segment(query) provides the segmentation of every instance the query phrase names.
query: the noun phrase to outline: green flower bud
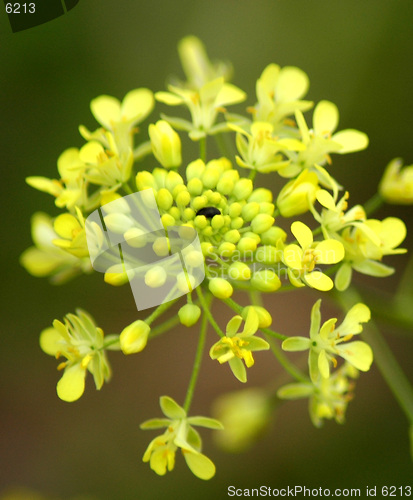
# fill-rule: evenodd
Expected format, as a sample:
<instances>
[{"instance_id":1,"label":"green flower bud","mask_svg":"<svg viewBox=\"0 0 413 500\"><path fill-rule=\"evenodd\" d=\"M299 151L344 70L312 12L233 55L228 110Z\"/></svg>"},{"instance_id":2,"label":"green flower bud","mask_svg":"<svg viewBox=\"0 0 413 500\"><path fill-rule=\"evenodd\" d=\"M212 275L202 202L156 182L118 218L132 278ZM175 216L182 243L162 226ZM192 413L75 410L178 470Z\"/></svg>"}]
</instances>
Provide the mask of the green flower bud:
<instances>
[{"instance_id":1,"label":"green flower bud","mask_svg":"<svg viewBox=\"0 0 413 500\"><path fill-rule=\"evenodd\" d=\"M190 193L186 190L179 192L176 197L176 204L179 206L185 206L189 205L190 201L191 201L191 197Z\"/></svg>"},{"instance_id":2,"label":"green flower bud","mask_svg":"<svg viewBox=\"0 0 413 500\"><path fill-rule=\"evenodd\" d=\"M133 323L125 328L120 335L120 343L121 349L125 355L130 354L136 353L142 351L145 347L147 343L148 337L150 330L150 326L142 320L138 320Z\"/></svg>"},{"instance_id":3,"label":"green flower bud","mask_svg":"<svg viewBox=\"0 0 413 500\"><path fill-rule=\"evenodd\" d=\"M205 195L201 195L194 198L192 204L193 209L197 212L198 211L206 206L207 206L208 200L206 196Z\"/></svg>"},{"instance_id":4,"label":"green flower bud","mask_svg":"<svg viewBox=\"0 0 413 500\"><path fill-rule=\"evenodd\" d=\"M249 231L243 233L243 237L252 238L258 245L261 241L261 239L259 235L253 232Z\"/></svg>"},{"instance_id":5,"label":"green flower bud","mask_svg":"<svg viewBox=\"0 0 413 500\"><path fill-rule=\"evenodd\" d=\"M166 189L170 191L172 193L177 186L179 185L183 185L184 183L183 179L177 172L173 171L168 171L165 180L165 185Z\"/></svg>"},{"instance_id":6,"label":"green flower bud","mask_svg":"<svg viewBox=\"0 0 413 500\"><path fill-rule=\"evenodd\" d=\"M173 199L172 195L169 190L163 188L158 191L158 192L156 196L156 200L159 208L163 209L164 210L169 210L171 207L173 203Z\"/></svg>"},{"instance_id":7,"label":"green flower bud","mask_svg":"<svg viewBox=\"0 0 413 500\"><path fill-rule=\"evenodd\" d=\"M135 227L134 227L125 232L123 236L128 245L132 247L133 248L140 248L146 245L147 241L146 233L140 229Z\"/></svg>"},{"instance_id":8,"label":"green flower bud","mask_svg":"<svg viewBox=\"0 0 413 500\"><path fill-rule=\"evenodd\" d=\"M229 215L232 219L233 218L239 217L242 211L242 206L240 203L236 202L235 202L231 204L229 208Z\"/></svg>"},{"instance_id":9,"label":"green flower bud","mask_svg":"<svg viewBox=\"0 0 413 500\"><path fill-rule=\"evenodd\" d=\"M120 234L124 233L134 225L134 223L127 215L120 213L110 213L104 217L104 221L107 229L115 233Z\"/></svg>"},{"instance_id":10,"label":"green flower bud","mask_svg":"<svg viewBox=\"0 0 413 500\"><path fill-rule=\"evenodd\" d=\"M195 215L195 211L191 208L186 208L183 213L183 219L187 221L191 221L194 219Z\"/></svg>"},{"instance_id":11,"label":"green flower bud","mask_svg":"<svg viewBox=\"0 0 413 500\"><path fill-rule=\"evenodd\" d=\"M133 278L134 274L133 270L129 270L127 273L123 264L118 264L108 268L104 275L104 281L109 284L113 286L121 286L126 283Z\"/></svg>"},{"instance_id":12,"label":"green flower bud","mask_svg":"<svg viewBox=\"0 0 413 500\"><path fill-rule=\"evenodd\" d=\"M195 279L194 276L189 273L181 272L177 275L177 286L180 291L184 293L188 293L188 291L191 292L194 288L195 283Z\"/></svg>"},{"instance_id":13,"label":"green flower bud","mask_svg":"<svg viewBox=\"0 0 413 500\"><path fill-rule=\"evenodd\" d=\"M196 196L201 195L202 191L203 193L204 187L202 181L198 178L197 177L188 181L187 185L189 193L193 196Z\"/></svg>"},{"instance_id":14,"label":"green flower bud","mask_svg":"<svg viewBox=\"0 0 413 500\"><path fill-rule=\"evenodd\" d=\"M218 183L216 188L218 192L222 193L222 194L227 196L228 195L232 192L234 187L234 183L231 179L227 178L221 178Z\"/></svg>"},{"instance_id":15,"label":"green flower bud","mask_svg":"<svg viewBox=\"0 0 413 500\"><path fill-rule=\"evenodd\" d=\"M264 307L258 306L248 306L243 309L243 310L241 314L244 320L246 320L248 313L249 309L252 307L257 314L259 322L259 328L268 328L272 323L272 318L270 314Z\"/></svg>"},{"instance_id":16,"label":"green flower bud","mask_svg":"<svg viewBox=\"0 0 413 500\"><path fill-rule=\"evenodd\" d=\"M180 218L180 211L178 207L177 207L174 206L169 209L169 213L177 222Z\"/></svg>"},{"instance_id":17,"label":"green flower bud","mask_svg":"<svg viewBox=\"0 0 413 500\"><path fill-rule=\"evenodd\" d=\"M268 230L262 233L261 234L261 240L263 244L274 245L274 247L281 238L282 243L286 240L287 236L286 232L280 228L275 226L273 226Z\"/></svg>"},{"instance_id":18,"label":"green flower bud","mask_svg":"<svg viewBox=\"0 0 413 500\"><path fill-rule=\"evenodd\" d=\"M154 155L164 168L177 167L182 163L181 152L181 142L179 136L172 128L169 123L163 120L159 120L155 125L151 124L148 129Z\"/></svg>"},{"instance_id":19,"label":"green flower bud","mask_svg":"<svg viewBox=\"0 0 413 500\"><path fill-rule=\"evenodd\" d=\"M214 296L221 299L226 299L232 296L233 292L233 288L231 284L226 280L222 278L212 278L209 282L209 289Z\"/></svg>"},{"instance_id":20,"label":"green flower bud","mask_svg":"<svg viewBox=\"0 0 413 500\"><path fill-rule=\"evenodd\" d=\"M169 214L163 214L161 218L161 221L164 227L173 226L175 225L175 219Z\"/></svg>"},{"instance_id":21,"label":"green flower bud","mask_svg":"<svg viewBox=\"0 0 413 500\"><path fill-rule=\"evenodd\" d=\"M234 280L245 281L249 280L251 276L251 270L247 264L238 261L231 264L228 270L228 276L232 279Z\"/></svg>"},{"instance_id":22,"label":"green flower bud","mask_svg":"<svg viewBox=\"0 0 413 500\"><path fill-rule=\"evenodd\" d=\"M258 248L255 253L255 260L260 263L267 264L273 264L276 262L280 261L279 254L276 247L269 245L265 245Z\"/></svg>"},{"instance_id":23,"label":"green flower bud","mask_svg":"<svg viewBox=\"0 0 413 500\"><path fill-rule=\"evenodd\" d=\"M236 248L235 244L234 244L230 242L223 242L218 248L218 254L223 257L227 258L231 257L233 253L234 253Z\"/></svg>"},{"instance_id":24,"label":"green flower bud","mask_svg":"<svg viewBox=\"0 0 413 500\"><path fill-rule=\"evenodd\" d=\"M251 221L259 214L260 210L260 205L256 202L250 202L243 206L242 211L242 218L246 221Z\"/></svg>"},{"instance_id":25,"label":"green flower bud","mask_svg":"<svg viewBox=\"0 0 413 500\"><path fill-rule=\"evenodd\" d=\"M170 246L169 242L166 237L157 237L152 246L153 249L156 254L161 257L164 257L169 255Z\"/></svg>"},{"instance_id":26,"label":"green flower bud","mask_svg":"<svg viewBox=\"0 0 413 500\"><path fill-rule=\"evenodd\" d=\"M157 288L163 286L165 283L167 278L167 274L164 268L160 266L154 266L146 272L145 277L145 283L148 287L153 288Z\"/></svg>"},{"instance_id":27,"label":"green flower bud","mask_svg":"<svg viewBox=\"0 0 413 500\"><path fill-rule=\"evenodd\" d=\"M268 189L264 188L259 188L254 190L248 199L248 202L259 202L257 203L266 202L271 203L273 200L273 196L272 192Z\"/></svg>"},{"instance_id":28,"label":"green flower bud","mask_svg":"<svg viewBox=\"0 0 413 500\"><path fill-rule=\"evenodd\" d=\"M224 236L225 241L235 244L240 240L241 236L238 230L234 229L227 231Z\"/></svg>"},{"instance_id":29,"label":"green flower bud","mask_svg":"<svg viewBox=\"0 0 413 500\"><path fill-rule=\"evenodd\" d=\"M243 217L236 217L231 221L231 225L230 223L232 229L239 229L243 226L244 222L245 221L241 218Z\"/></svg>"},{"instance_id":30,"label":"green flower bud","mask_svg":"<svg viewBox=\"0 0 413 500\"><path fill-rule=\"evenodd\" d=\"M220 176L220 171L217 167L208 166L203 174L202 179L202 181L205 187L210 188L215 188L219 180Z\"/></svg>"},{"instance_id":31,"label":"green flower bud","mask_svg":"<svg viewBox=\"0 0 413 500\"><path fill-rule=\"evenodd\" d=\"M275 207L273 203L265 202L261 202L263 203L259 203L260 209L260 213L264 213L269 215L273 215L275 208Z\"/></svg>"},{"instance_id":32,"label":"green flower bud","mask_svg":"<svg viewBox=\"0 0 413 500\"><path fill-rule=\"evenodd\" d=\"M203 161L199 159L192 162L187 166L186 171L186 176L188 181L190 181L195 178L199 179L200 178L202 177L203 173L205 170L205 165Z\"/></svg>"},{"instance_id":33,"label":"green flower bud","mask_svg":"<svg viewBox=\"0 0 413 500\"><path fill-rule=\"evenodd\" d=\"M214 246L209 242L203 242L201 243L201 247L204 257L206 257L212 255L214 252Z\"/></svg>"},{"instance_id":34,"label":"green flower bud","mask_svg":"<svg viewBox=\"0 0 413 500\"><path fill-rule=\"evenodd\" d=\"M211 220L211 225L213 229L217 230L221 229L224 225L224 217L221 215L215 215Z\"/></svg>"},{"instance_id":35,"label":"green flower bud","mask_svg":"<svg viewBox=\"0 0 413 500\"><path fill-rule=\"evenodd\" d=\"M194 224L196 228L201 230L207 227L208 226L208 222L207 218L203 215L197 215L194 220Z\"/></svg>"},{"instance_id":36,"label":"green flower bud","mask_svg":"<svg viewBox=\"0 0 413 500\"><path fill-rule=\"evenodd\" d=\"M264 292L272 292L278 290L281 286L281 282L279 278L273 271L266 269L267 270L262 270L254 273L251 279L251 286L257 290Z\"/></svg>"},{"instance_id":37,"label":"green flower bud","mask_svg":"<svg viewBox=\"0 0 413 500\"><path fill-rule=\"evenodd\" d=\"M252 229L254 233L260 234L266 231L271 228L271 227L274 223L275 219L271 216L267 214L259 214L252 220L251 225Z\"/></svg>"},{"instance_id":38,"label":"green flower bud","mask_svg":"<svg viewBox=\"0 0 413 500\"><path fill-rule=\"evenodd\" d=\"M237 246L238 250L242 252L253 252L255 251L257 247L257 243L253 238L247 237L242 237L238 243Z\"/></svg>"},{"instance_id":39,"label":"green flower bud","mask_svg":"<svg viewBox=\"0 0 413 500\"><path fill-rule=\"evenodd\" d=\"M201 310L200 307L194 304L189 304L189 303L180 308L178 315L181 323L185 326L190 327L196 324L201 314Z\"/></svg>"},{"instance_id":40,"label":"green flower bud","mask_svg":"<svg viewBox=\"0 0 413 500\"><path fill-rule=\"evenodd\" d=\"M236 182L232 193L236 198L238 200L243 200L247 199L250 195L253 189L253 184L251 179L242 178Z\"/></svg>"}]
</instances>

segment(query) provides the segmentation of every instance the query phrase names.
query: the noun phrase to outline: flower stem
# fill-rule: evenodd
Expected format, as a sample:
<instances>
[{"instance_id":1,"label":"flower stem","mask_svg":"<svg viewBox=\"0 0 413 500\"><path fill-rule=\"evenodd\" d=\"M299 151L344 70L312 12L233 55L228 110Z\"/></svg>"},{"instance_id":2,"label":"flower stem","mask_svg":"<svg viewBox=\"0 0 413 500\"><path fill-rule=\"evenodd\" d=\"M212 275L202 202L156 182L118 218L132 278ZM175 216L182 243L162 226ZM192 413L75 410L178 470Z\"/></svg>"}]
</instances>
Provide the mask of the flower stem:
<instances>
[{"instance_id":1,"label":"flower stem","mask_svg":"<svg viewBox=\"0 0 413 500\"><path fill-rule=\"evenodd\" d=\"M171 300L167 302L165 302L158 306L152 314L145 319L145 323L149 325L157 318L161 315L173 305L178 299L174 299L176 300ZM166 297L167 301L168 297Z\"/></svg>"},{"instance_id":2,"label":"flower stem","mask_svg":"<svg viewBox=\"0 0 413 500\"><path fill-rule=\"evenodd\" d=\"M207 152L206 145L206 137L202 137L199 142L200 148L200 157L203 162L206 163Z\"/></svg>"},{"instance_id":3,"label":"flower stem","mask_svg":"<svg viewBox=\"0 0 413 500\"><path fill-rule=\"evenodd\" d=\"M369 216L377 210L383 205L384 201L380 194L378 193L377 193L371 197L364 205L364 208L367 216Z\"/></svg>"},{"instance_id":4,"label":"flower stem","mask_svg":"<svg viewBox=\"0 0 413 500\"><path fill-rule=\"evenodd\" d=\"M413 389L410 383L390 349L381 333L373 321L370 321L368 327L363 331L362 336L370 345L373 350L374 355L374 359L382 375L407 417L411 425L413 425ZM361 297L355 289L352 288L344 294L341 294L340 301L346 309L355 303L360 301Z\"/></svg>"},{"instance_id":5,"label":"flower stem","mask_svg":"<svg viewBox=\"0 0 413 500\"><path fill-rule=\"evenodd\" d=\"M184 404L184 410L188 413L193 396L201 365L202 357L205 345L206 336L207 328L207 316L204 314L202 319L200 332L199 339L192 372Z\"/></svg>"},{"instance_id":6,"label":"flower stem","mask_svg":"<svg viewBox=\"0 0 413 500\"><path fill-rule=\"evenodd\" d=\"M280 348L269 336L270 335L265 335L266 340L269 344L274 355L283 368L294 378L298 381L303 382L309 382L309 379L300 372L293 363L291 363Z\"/></svg>"},{"instance_id":7,"label":"flower stem","mask_svg":"<svg viewBox=\"0 0 413 500\"><path fill-rule=\"evenodd\" d=\"M220 337L224 337L225 336L223 332L218 325L213 316L210 310L210 305L205 298L203 293L201 287L197 287L196 289L199 300L202 307L205 315L212 326Z\"/></svg>"}]
</instances>

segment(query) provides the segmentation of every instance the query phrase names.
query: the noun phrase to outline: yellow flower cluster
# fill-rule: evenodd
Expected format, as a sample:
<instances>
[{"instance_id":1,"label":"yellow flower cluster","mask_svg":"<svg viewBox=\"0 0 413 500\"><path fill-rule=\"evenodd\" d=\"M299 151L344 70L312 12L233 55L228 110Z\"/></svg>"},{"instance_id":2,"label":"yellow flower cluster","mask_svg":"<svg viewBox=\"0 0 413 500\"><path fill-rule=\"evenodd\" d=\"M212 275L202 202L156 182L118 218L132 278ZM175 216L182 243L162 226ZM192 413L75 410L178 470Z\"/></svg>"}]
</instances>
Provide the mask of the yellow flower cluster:
<instances>
[{"instance_id":1,"label":"yellow flower cluster","mask_svg":"<svg viewBox=\"0 0 413 500\"><path fill-rule=\"evenodd\" d=\"M58 179L35 176L27 178L27 184L54 197L56 206L64 212L53 218L39 212L32 217L33 245L22 254L21 263L33 276L47 276L59 284L79 274L92 272L93 245L104 246L106 230L119 237L122 261L111 262L104 275L104 282L117 286L130 281L135 269L126 266L123 251L137 254L149 247L156 261L144 268L145 290L162 289L169 277L161 263L174 253L172 231L185 241L189 233L198 237L202 252L189 247L186 272L173 267L175 288L183 289L187 299L173 316L156 323L178 298L164 293L163 302L146 317L136 319L118 334L105 337L88 314L80 310L42 332L39 342L45 353L66 359L58 368L65 371L57 386L58 397L71 402L83 395L87 370L93 375L97 389L111 377L106 350L120 350L126 355L142 352L154 337L170 330L177 322L189 328L200 323L199 341L193 372L183 407L167 396L161 397L161 407L166 418L150 420L141 425L145 429L166 429L148 445L143 458L159 476L174 468L176 452L180 447L189 469L200 479L210 479L215 473L215 466L201 451L202 441L193 424L219 430L223 426L212 418L187 416L200 366L209 323L219 338L209 346L209 358L228 364L235 378L244 383L255 361L252 352L270 350L297 382L278 389L278 399L310 398L310 416L317 427L327 418L342 422L358 371L368 371L374 359L368 343L352 339L370 318L370 309L360 302L350 309L339 327L334 317L321 324L320 299L312 307L310 337L288 337L271 329L273 319L262 303L261 294L309 287L319 292L349 288L354 271L376 277L387 277L395 270L382 262L385 256L406 252L399 247L406 235L406 225L398 218L373 219L361 204L348 209L348 195L330 173L332 155L352 153L367 148L368 137L356 129L338 130L339 112L334 103L324 100L315 105L310 121L303 116L315 103L304 99L309 87L309 78L300 68L268 64L256 82L256 97L246 114L229 113L226 108L246 101L246 93L228 81L232 71L227 63L210 61L200 40L191 36L181 41L178 48L186 80L175 79L165 92L139 88L127 93L122 101L104 94L91 101L91 110L100 127L93 131L79 126L85 145L66 149L57 160ZM228 398L250 422L241 429L236 415L223 400L218 407L231 428L222 442L235 451L247 445L265 428L277 397L274 392L253 390ZM380 197L392 203L413 203L412 165L401 170L401 162L395 159L387 168L380 186ZM124 196L148 190L157 204L142 211L156 209L157 226L152 233L137 221ZM185 107L189 113L186 118L164 115L147 126L147 138L137 126L149 116L157 101L163 105ZM297 370L282 351L309 351L309 378ZM224 326L211 307L216 297L237 314ZM200 268L206 281L196 288L191 271ZM235 291L247 293L249 302L245 307L237 303ZM222 134L232 135L237 154L229 154L228 141L222 139ZM210 141L216 141L220 154L210 155ZM97 232L94 244L87 240L88 227ZM189 157L191 151L191 141L199 145L199 153ZM98 212L102 226L89 220ZM283 184L276 191L273 174ZM346 360L338 368L338 356Z\"/></svg>"}]
</instances>

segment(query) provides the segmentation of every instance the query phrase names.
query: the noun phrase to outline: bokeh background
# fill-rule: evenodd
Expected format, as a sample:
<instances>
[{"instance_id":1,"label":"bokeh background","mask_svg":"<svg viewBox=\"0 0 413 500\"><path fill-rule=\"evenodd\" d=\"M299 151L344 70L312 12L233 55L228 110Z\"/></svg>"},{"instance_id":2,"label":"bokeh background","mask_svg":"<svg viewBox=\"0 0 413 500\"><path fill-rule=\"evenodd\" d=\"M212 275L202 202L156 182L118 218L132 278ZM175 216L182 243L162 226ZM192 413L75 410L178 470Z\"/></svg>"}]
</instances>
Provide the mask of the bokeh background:
<instances>
[{"instance_id":1,"label":"bokeh background","mask_svg":"<svg viewBox=\"0 0 413 500\"><path fill-rule=\"evenodd\" d=\"M305 402L292 402L279 408L269 433L251 449L236 457L216 449L208 431L204 432L206 452L218 466L215 479L206 483L194 478L179 456L174 472L160 479L140 459L153 434L139 430L139 422L159 414L158 397L165 393L182 402L191 370L197 340L194 331L178 327L138 355L129 357L112 353L113 381L97 393L89 379L84 397L74 404L63 403L55 395L56 362L38 348L38 333L45 327L79 305L92 313L106 333L117 332L137 317L129 287L115 289L103 284L101 275L81 277L62 287L53 287L45 280L32 278L19 266L19 254L30 245L30 215L37 210L57 214L52 198L28 187L23 180L28 175L56 176L56 158L65 148L83 144L76 127L81 123L91 128L95 127L88 102L102 92L122 98L127 91L142 86L161 91L169 73L180 73L175 44L186 34L197 34L206 44L211 57L231 60L235 69L234 82L249 93L248 105L255 103L254 82L268 62L302 67L311 78L310 99L335 101L341 112L340 128L353 127L369 133L370 147L362 153L334 158L334 174L351 192L351 203L363 202L374 193L386 163L398 155L413 164L413 3L409 0L190 0L117 1L83 0L65 16L35 28L12 35L5 13L0 13L1 192L2 270L0 365L0 495L18 486L51 498L70 499L84 495L94 499L227 498L227 487L251 488L266 485L276 488L298 485L314 488L362 488L386 485L405 486L412 479L406 420L376 368L359 379L355 400L351 403L344 427L329 422L321 431L312 427ZM277 330L294 334L307 334L313 293L277 295L267 300ZM215 396L240 387L227 369L205 359L193 405L194 413L208 414ZM412 330L381 321L382 331L412 380ZM248 374L252 386L266 384L281 372L267 354ZM401 270L396 278L367 281L386 294L394 291L408 259L389 260ZM402 217L413 234L412 207L384 207L378 216L393 214ZM217 308L215 312L224 322L229 314ZM406 243L412 249L411 234Z\"/></svg>"}]
</instances>

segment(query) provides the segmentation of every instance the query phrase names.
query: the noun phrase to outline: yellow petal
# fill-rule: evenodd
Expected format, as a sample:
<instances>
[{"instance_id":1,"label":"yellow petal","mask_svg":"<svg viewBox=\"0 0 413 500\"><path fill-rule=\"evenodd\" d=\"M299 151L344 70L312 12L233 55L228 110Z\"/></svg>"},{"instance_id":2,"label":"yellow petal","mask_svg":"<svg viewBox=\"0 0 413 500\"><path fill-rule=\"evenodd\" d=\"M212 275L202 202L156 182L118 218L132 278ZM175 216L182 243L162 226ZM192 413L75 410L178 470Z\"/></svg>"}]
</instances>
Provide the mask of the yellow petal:
<instances>
[{"instance_id":1,"label":"yellow petal","mask_svg":"<svg viewBox=\"0 0 413 500\"><path fill-rule=\"evenodd\" d=\"M73 215L65 213L67 214L62 214L57 217L54 222L54 229L58 235L64 238L72 240L75 231L82 229L80 223Z\"/></svg>"},{"instance_id":2,"label":"yellow petal","mask_svg":"<svg viewBox=\"0 0 413 500\"><path fill-rule=\"evenodd\" d=\"M154 105L154 100L153 93L149 89L141 88L128 92L123 100L121 107L121 113L122 119L136 123L138 123L144 120L152 110Z\"/></svg>"},{"instance_id":3,"label":"yellow petal","mask_svg":"<svg viewBox=\"0 0 413 500\"><path fill-rule=\"evenodd\" d=\"M212 461L207 457L201 453L194 453L186 450L182 450L183 455L187 464L189 468L195 476L199 478L204 480L208 480L212 478L215 474L216 468Z\"/></svg>"},{"instance_id":4,"label":"yellow petal","mask_svg":"<svg viewBox=\"0 0 413 500\"><path fill-rule=\"evenodd\" d=\"M113 124L120 121L121 113L121 106L119 100L111 96L103 95L96 98L91 101L91 109L92 113L97 121L107 129L111 129Z\"/></svg>"},{"instance_id":5,"label":"yellow petal","mask_svg":"<svg viewBox=\"0 0 413 500\"><path fill-rule=\"evenodd\" d=\"M336 205L333 196L327 191L323 189L319 189L316 194L316 198L319 203L326 208L330 209L328 210L336 211Z\"/></svg>"},{"instance_id":6,"label":"yellow petal","mask_svg":"<svg viewBox=\"0 0 413 500\"><path fill-rule=\"evenodd\" d=\"M333 288L333 281L326 275L319 271L314 271L305 275L305 280L309 286L310 286L321 291L327 291Z\"/></svg>"},{"instance_id":7,"label":"yellow petal","mask_svg":"<svg viewBox=\"0 0 413 500\"><path fill-rule=\"evenodd\" d=\"M57 385L57 393L60 399L64 400L62 401L72 402L80 398L84 392L85 384L85 380L86 370L82 368L80 363L76 363L76 364L65 369L64 373Z\"/></svg>"},{"instance_id":8,"label":"yellow petal","mask_svg":"<svg viewBox=\"0 0 413 500\"><path fill-rule=\"evenodd\" d=\"M334 134L332 138L334 142L338 143L343 147L337 152L340 154L344 154L348 153L362 150L367 147L369 142L368 137L365 133L352 129L347 129Z\"/></svg>"},{"instance_id":9,"label":"yellow petal","mask_svg":"<svg viewBox=\"0 0 413 500\"><path fill-rule=\"evenodd\" d=\"M332 239L328 239L321 242L317 244L314 250L314 255L316 259L317 263L326 264L333 264L339 262L344 258L345 252L344 247L342 243L336 240Z\"/></svg>"},{"instance_id":10,"label":"yellow petal","mask_svg":"<svg viewBox=\"0 0 413 500\"><path fill-rule=\"evenodd\" d=\"M318 366L320 373L321 374L323 378L329 378L330 373L330 369L328 359L325 351L323 348L320 353L318 359Z\"/></svg>"},{"instance_id":11,"label":"yellow petal","mask_svg":"<svg viewBox=\"0 0 413 500\"><path fill-rule=\"evenodd\" d=\"M340 355L355 367L362 371L368 371L372 363L373 359L373 354L372 350L368 344L359 340L354 342L347 343L345 344L337 345L336 348Z\"/></svg>"},{"instance_id":12,"label":"yellow petal","mask_svg":"<svg viewBox=\"0 0 413 500\"><path fill-rule=\"evenodd\" d=\"M276 100L286 102L298 100L305 95L309 86L309 79L305 72L296 67L288 67L288 66L281 69L276 87Z\"/></svg>"},{"instance_id":13,"label":"yellow petal","mask_svg":"<svg viewBox=\"0 0 413 500\"><path fill-rule=\"evenodd\" d=\"M104 148L99 142L95 141L90 141L82 147L79 153L79 158L80 156L81 161L86 162L84 163L94 164L98 163L98 159L99 155L104 154Z\"/></svg>"},{"instance_id":14,"label":"yellow petal","mask_svg":"<svg viewBox=\"0 0 413 500\"><path fill-rule=\"evenodd\" d=\"M302 269L302 261L303 253L301 248L298 245L292 244L287 246L284 250L284 260L287 266L293 269Z\"/></svg>"},{"instance_id":15,"label":"yellow petal","mask_svg":"<svg viewBox=\"0 0 413 500\"><path fill-rule=\"evenodd\" d=\"M299 221L295 221L291 226L291 231L303 249L308 248L313 242L313 237L312 232L309 227Z\"/></svg>"},{"instance_id":16,"label":"yellow petal","mask_svg":"<svg viewBox=\"0 0 413 500\"><path fill-rule=\"evenodd\" d=\"M337 127L339 119L339 114L337 106L333 103L325 100L318 103L314 111L313 120L313 125L314 131L316 135L324 135L333 132Z\"/></svg>"},{"instance_id":17,"label":"yellow petal","mask_svg":"<svg viewBox=\"0 0 413 500\"><path fill-rule=\"evenodd\" d=\"M62 346L62 336L59 331L52 327L49 327L42 331L40 335L40 341L39 339L41 349L47 354L54 356L61 350Z\"/></svg>"}]
</instances>

